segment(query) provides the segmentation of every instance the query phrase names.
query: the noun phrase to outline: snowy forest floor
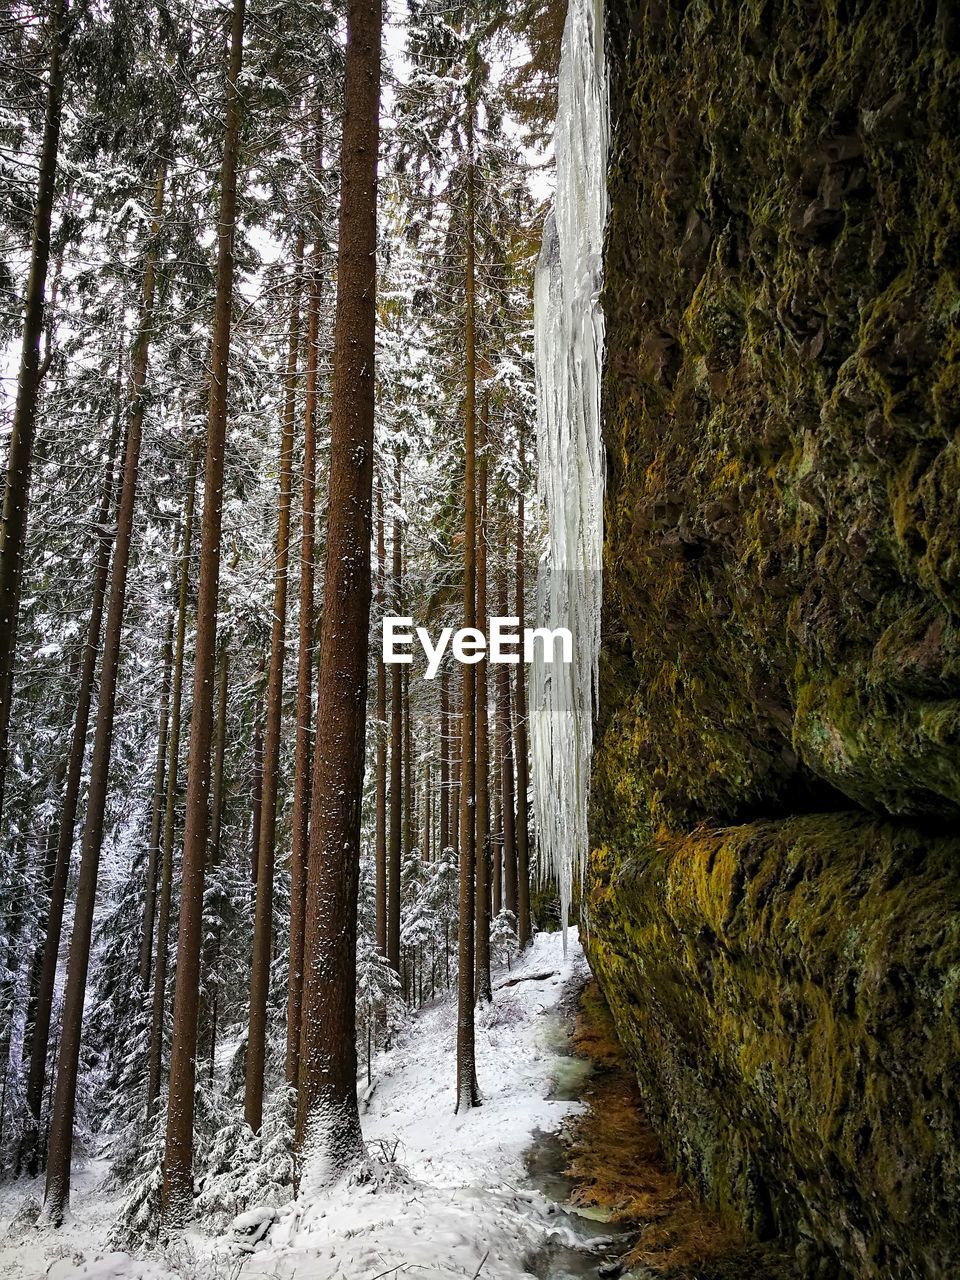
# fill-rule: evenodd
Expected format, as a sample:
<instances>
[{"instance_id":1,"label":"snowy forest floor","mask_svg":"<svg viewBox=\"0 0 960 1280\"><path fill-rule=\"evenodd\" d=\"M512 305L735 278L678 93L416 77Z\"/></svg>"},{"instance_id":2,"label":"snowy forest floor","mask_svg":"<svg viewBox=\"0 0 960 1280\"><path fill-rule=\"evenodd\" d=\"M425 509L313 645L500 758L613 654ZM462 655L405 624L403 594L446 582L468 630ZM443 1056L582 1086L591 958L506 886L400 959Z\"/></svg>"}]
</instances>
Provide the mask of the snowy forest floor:
<instances>
[{"instance_id":1,"label":"snowy forest floor","mask_svg":"<svg viewBox=\"0 0 960 1280\"><path fill-rule=\"evenodd\" d=\"M581 1243L569 1220L546 1194L532 1186L525 1158L538 1133L556 1133L566 1118L582 1108L564 1084L575 1003L589 972L574 930L564 958L561 935L541 933L519 963L494 975L495 1003L477 1010L477 1074L484 1105L461 1115L454 1114L456 996L439 998L411 1018L397 1044L374 1060L373 1081L361 1104L364 1132L376 1177L363 1185L340 1185L312 1194L307 1169L300 1200L282 1207L268 1239L245 1256L241 1232L213 1238L193 1231L163 1254L141 1259L109 1252L105 1243L120 1203L101 1189L107 1165L94 1159L76 1173L70 1216L61 1231L37 1231L15 1221L23 1200L42 1193L42 1186L20 1182L8 1186L0 1198L0 1276L32 1280L165 1280L170 1276L266 1278L273 1280L369 1280L409 1274L425 1280L449 1276L501 1280L531 1275L526 1263L559 1239L573 1248Z\"/></svg>"}]
</instances>

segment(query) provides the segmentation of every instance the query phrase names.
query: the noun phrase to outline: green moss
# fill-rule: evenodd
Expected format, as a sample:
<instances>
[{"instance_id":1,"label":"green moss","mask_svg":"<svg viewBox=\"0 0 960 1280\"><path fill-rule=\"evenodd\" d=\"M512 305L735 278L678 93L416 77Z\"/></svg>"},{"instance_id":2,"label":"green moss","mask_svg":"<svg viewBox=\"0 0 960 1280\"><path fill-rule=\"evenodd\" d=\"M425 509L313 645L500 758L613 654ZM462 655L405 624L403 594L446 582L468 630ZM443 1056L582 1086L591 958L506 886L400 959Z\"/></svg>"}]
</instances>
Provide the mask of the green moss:
<instances>
[{"instance_id":1,"label":"green moss","mask_svg":"<svg viewBox=\"0 0 960 1280\"><path fill-rule=\"evenodd\" d=\"M593 856L587 947L624 1041L637 1062L645 1104L672 1154L711 1202L758 1234L810 1242L813 1255L832 1260L837 1274L903 1278L953 1274L960 1266L960 1024L957 1005L960 972L960 840L926 837L902 827L844 812L642 838L624 854L599 847Z\"/></svg>"},{"instance_id":2,"label":"green moss","mask_svg":"<svg viewBox=\"0 0 960 1280\"><path fill-rule=\"evenodd\" d=\"M900 815L960 810L956 724L960 709L960 448L957 438L960 331L957 120L960 116L960 64L956 23L944 10L933 24L924 4L695 3L636 1L611 8L617 117L604 302L609 333L605 405L611 470L607 503L607 608L611 631L625 631L633 658L638 780L655 809L674 819L730 817L825 783L856 802ZM929 645L921 698L891 670L889 632L920 613Z\"/></svg>"},{"instance_id":3,"label":"green moss","mask_svg":"<svg viewBox=\"0 0 960 1280\"><path fill-rule=\"evenodd\" d=\"M608 5L615 126L604 302L608 339L604 401L609 469L606 505L604 657L593 794L596 851L590 866L590 953L636 1060L655 1119L677 1158L717 1205L758 1232L781 1231L800 1245L803 1275L938 1276L958 1271L957 1090L957 842L879 821L868 813L953 830L960 814L960 121L960 19L954 6L836 0L628 0Z\"/></svg>"}]
</instances>

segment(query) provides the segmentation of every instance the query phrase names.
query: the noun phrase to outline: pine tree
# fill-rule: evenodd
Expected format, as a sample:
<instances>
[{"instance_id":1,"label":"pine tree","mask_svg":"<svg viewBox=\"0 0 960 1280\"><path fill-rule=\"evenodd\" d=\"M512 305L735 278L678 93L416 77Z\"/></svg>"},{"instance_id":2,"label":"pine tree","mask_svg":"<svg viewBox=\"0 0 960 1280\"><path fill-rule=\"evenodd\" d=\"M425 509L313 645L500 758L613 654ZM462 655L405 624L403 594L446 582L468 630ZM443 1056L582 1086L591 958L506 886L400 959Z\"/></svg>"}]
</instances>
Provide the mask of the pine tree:
<instances>
[{"instance_id":1,"label":"pine tree","mask_svg":"<svg viewBox=\"0 0 960 1280\"><path fill-rule=\"evenodd\" d=\"M376 672L376 878L375 904L376 937L379 954L385 957L387 953L387 706L386 670L381 650L377 657ZM378 485L376 530L377 544L377 589L380 618L387 613L385 528L384 519L383 488L382 482Z\"/></svg>"},{"instance_id":2,"label":"pine tree","mask_svg":"<svg viewBox=\"0 0 960 1280\"><path fill-rule=\"evenodd\" d=\"M149 848L139 963L139 980L144 991L149 989L152 968L153 946L156 918L157 880L164 809L167 745L170 720L170 703L173 662L173 633L175 613L171 608L168 619L163 647L163 670L161 689ZM180 528L178 523L174 537L173 554L175 560L179 549Z\"/></svg>"},{"instance_id":3,"label":"pine tree","mask_svg":"<svg viewBox=\"0 0 960 1280\"><path fill-rule=\"evenodd\" d=\"M337 301L334 341L327 541L324 583L324 623L321 636L308 881L300 1084L297 1117L298 1149L314 1143L337 1172L359 1156L362 1149L356 1091L356 973L357 901L371 586L370 559L375 396L376 234L382 12L380 0L348 0Z\"/></svg>"},{"instance_id":4,"label":"pine tree","mask_svg":"<svg viewBox=\"0 0 960 1280\"><path fill-rule=\"evenodd\" d=\"M41 1103L46 1079L51 1017L71 856L72 852L103 613L114 537L110 521L111 510L119 497L116 458L120 434L121 403L120 367L118 362L110 445L105 468L97 525L100 530L98 552L94 570L88 626L80 666L76 708L65 774L65 791L57 820L51 828L49 842L53 856L48 882L48 902L44 941L37 979L34 1013L29 1020L32 1027L26 1100L28 1114L19 1158L28 1173L34 1177L38 1171Z\"/></svg>"},{"instance_id":5,"label":"pine tree","mask_svg":"<svg viewBox=\"0 0 960 1280\"><path fill-rule=\"evenodd\" d=\"M54 0L49 19L49 55L46 103L39 167L16 399L11 429L0 533L0 817L4 803L13 682L31 471L40 383L43 375L40 347L44 321L44 297L49 258L64 86L63 58L67 15L66 0Z\"/></svg>"},{"instance_id":6,"label":"pine tree","mask_svg":"<svg viewBox=\"0 0 960 1280\"><path fill-rule=\"evenodd\" d=\"M387 958L395 972L400 973L400 890L403 836L403 682L401 667L395 663L391 671L390 722L389 856L387 883ZM398 447L395 462L395 512L393 524L392 565L392 591L394 612L403 615L402 567L403 563L402 488L402 456Z\"/></svg>"},{"instance_id":7,"label":"pine tree","mask_svg":"<svg viewBox=\"0 0 960 1280\"><path fill-rule=\"evenodd\" d=\"M151 1116L160 1096L170 925L173 888L176 809L179 780L179 761L182 730L183 684L186 654L186 634L195 507L199 462L199 440L192 447L189 465L183 514L183 540L180 555L177 612L172 682L170 725L167 743L168 757L166 773L159 898L156 934L156 955L153 971L152 1010L148 1057L147 1115Z\"/></svg>"},{"instance_id":8,"label":"pine tree","mask_svg":"<svg viewBox=\"0 0 960 1280\"><path fill-rule=\"evenodd\" d=\"M261 805L260 845L258 855L248 1041L246 1067L245 1117L254 1134L259 1132L262 1118L267 1005L272 944L275 839L286 636L287 594L295 416L299 349L304 233L302 227L297 232L290 306L289 337L280 458L274 597L264 745L264 766Z\"/></svg>"},{"instance_id":9,"label":"pine tree","mask_svg":"<svg viewBox=\"0 0 960 1280\"><path fill-rule=\"evenodd\" d=\"M529 943L531 934L528 811L528 788L529 784L526 697L526 670L522 664L517 667L516 683L515 716L516 808L517 904L518 938L521 950ZM516 613L521 631L525 624L525 518L524 487L525 453L522 427L519 436L519 482L517 492L516 568L515 575L516 599Z\"/></svg>"},{"instance_id":10,"label":"pine tree","mask_svg":"<svg viewBox=\"0 0 960 1280\"><path fill-rule=\"evenodd\" d=\"M489 740L487 664L485 658L476 667L476 876L476 915L475 994L478 1001L492 1001L489 936L491 915L490 814L489 787ZM488 476L487 429L490 411L490 398L488 390L484 395L479 421L479 437L477 526L477 624L483 634L488 635L487 584L487 532Z\"/></svg>"},{"instance_id":11,"label":"pine tree","mask_svg":"<svg viewBox=\"0 0 960 1280\"><path fill-rule=\"evenodd\" d=\"M314 242L308 279L306 374L301 520L298 663L293 808L291 850L291 898L287 1022L286 1079L289 1087L296 1088L299 1076L310 801L312 758L312 709L315 567L316 426L318 409L319 322L323 287L322 258L324 243L322 232L320 198L323 171L323 114L319 103L316 110L314 149Z\"/></svg>"},{"instance_id":12,"label":"pine tree","mask_svg":"<svg viewBox=\"0 0 960 1280\"><path fill-rule=\"evenodd\" d=\"M216 298L210 360L210 383L195 657L179 935L178 940L163 1187L163 1211L170 1222L184 1221L191 1210L193 1194L192 1166L194 1099L200 971L201 920L208 820L213 683L220 560L220 544L233 282L240 115L240 87L244 26L244 0L234 0L229 36L223 152L221 169Z\"/></svg>"},{"instance_id":13,"label":"pine tree","mask_svg":"<svg viewBox=\"0 0 960 1280\"><path fill-rule=\"evenodd\" d=\"M154 320L157 248L166 191L166 160L161 160L156 177L152 233L145 260L138 332L133 346L130 403L107 616L104 635L99 696L83 844L64 1001L63 1018L49 1147L44 1211L50 1221L58 1226L69 1201L73 1129L82 1025L112 745L116 693L145 406L145 386Z\"/></svg>"}]
</instances>

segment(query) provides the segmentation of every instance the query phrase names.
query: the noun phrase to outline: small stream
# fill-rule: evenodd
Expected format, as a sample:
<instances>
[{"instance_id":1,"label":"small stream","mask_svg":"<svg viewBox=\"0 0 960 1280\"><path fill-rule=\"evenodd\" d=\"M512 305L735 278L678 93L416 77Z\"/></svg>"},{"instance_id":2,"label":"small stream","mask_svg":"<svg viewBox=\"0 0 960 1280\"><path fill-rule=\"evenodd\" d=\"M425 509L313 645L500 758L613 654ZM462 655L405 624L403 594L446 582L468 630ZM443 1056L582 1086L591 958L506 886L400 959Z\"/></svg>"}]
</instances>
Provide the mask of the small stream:
<instances>
[{"instance_id":1,"label":"small stream","mask_svg":"<svg viewBox=\"0 0 960 1280\"><path fill-rule=\"evenodd\" d=\"M537 1130L525 1159L529 1185L544 1195L554 1207L555 1227L545 1244L536 1253L523 1260L529 1272L540 1280L574 1280L622 1277L640 1280L646 1271L621 1272L617 1261L627 1252L637 1233L635 1224L605 1221L601 1211L574 1207L569 1202L572 1184L567 1165L568 1153L560 1131L546 1132ZM574 989L548 1017L546 1038L558 1054L549 1096L561 1101L579 1101L595 1068L590 1061L574 1054L572 1046L572 1031L580 992Z\"/></svg>"}]
</instances>

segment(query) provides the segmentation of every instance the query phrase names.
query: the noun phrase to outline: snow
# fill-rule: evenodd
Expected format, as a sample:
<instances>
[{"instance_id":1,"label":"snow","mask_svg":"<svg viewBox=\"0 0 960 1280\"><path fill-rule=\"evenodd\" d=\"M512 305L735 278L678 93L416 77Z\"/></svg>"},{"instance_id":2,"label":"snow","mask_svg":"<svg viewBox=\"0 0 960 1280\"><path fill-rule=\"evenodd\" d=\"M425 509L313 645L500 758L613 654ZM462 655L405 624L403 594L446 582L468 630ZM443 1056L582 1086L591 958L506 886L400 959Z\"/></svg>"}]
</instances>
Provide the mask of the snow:
<instances>
[{"instance_id":1,"label":"snow","mask_svg":"<svg viewBox=\"0 0 960 1280\"><path fill-rule=\"evenodd\" d=\"M608 209L606 167L610 128L601 0L570 0L562 44L556 133L557 189L553 210L546 222L535 284L535 354L537 378L538 486L549 524L546 560L538 585L538 613L542 625L570 628L575 660L566 667L535 662L531 679L531 736L532 778L539 845L545 870L558 879L565 920L574 876L582 874L588 849L587 808L600 638L604 465L600 410L600 391L605 327L600 304L603 241Z\"/></svg>"},{"instance_id":2,"label":"snow","mask_svg":"<svg viewBox=\"0 0 960 1280\"><path fill-rule=\"evenodd\" d=\"M232 1230L239 1232L249 1232L261 1227L266 1223L274 1221L276 1217L276 1210L271 1206L258 1206L236 1216L231 1225Z\"/></svg>"},{"instance_id":3,"label":"snow","mask_svg":"<svg viewBox=\"0 0 960 1280\"><path fill-rule=\"evenodd\" d=\"M37 1211L43 1195L43 1179L18 1181L5 1186L0 1204L0 1276L8 1280L95 1280L168 1280L172 1272L156 1261L131 1258L128 1254L111 1251L105 1243L119 1204L117 1196L102 1189L108 1173L107 1161L96 1159L74 1168L71 1210L61 1230L31 1225L28 1201L33 1200L32 1208Z\"/></svg>"},{"instance_id":4,"label":"snow","mask_svg":"<svg viewBox=\"0 0 960 1280\"><path fill-rule=\"evenodd\" d=\"M524 1159L537 1131L554 1132L581 1104L550 1097L553 1082L561 1070L570 1012L558 1008L563 997L579 989L588 972L576 935L564 954L562 935L540 933L514 969L496 972L494 1004L477 1009L477 1072L483 1106L454 1115L456 999L453 992L411 1017L393 1048L375 1058L373 1084L365 1092L361 1106L364 1135L370 1157L368 1181L346 1181L282 1207L259 1206L236 1218L231 1234L214 1239L192 1230L161 1258L139 1259L107 1251L105 1243L118 1203L99 1189L106 1167L98 1161L78 1174L71 1215L59 1233L6 1224L23 1198L23 1183L10 1189L0 1207L0 1277L65 1280L165 1280L186 1275L230 1276L235 1280L364 1280L409 1273L424 1279L483 1276L483 1280L516 1280L530 1274L523 1263L552 1237L574 1247L579 1241L565 1216L527 1181ZM276 1217L275 1224L261 1243L254 1238Z\"/></svg>"},{"instance_id":5,"label":"snow","mask_svg":"<svg viewBox=\"0 0 960 1280\"><path fill-rule=\"evenodd\" d=\"M560 934L539 934L518 968L498 974L494 1005L477 1010L477 1074L484 1105L455 1115L454 1062L456 1003L451 997L421 1011L408 1025L398 1046L381 1056L362 1118L367 1149L376 1159L374 1180L366 1185L339 1185L311 1202L286 1206L266 1248L250 1257L240 1275L321 1280L409 1273L422 1277L474 1276L482 1261L484 1280L510 1280L527 1275L522 1258L537 1248L554 1226L552 1207L540 1193L525 1188L524 1157L537 1130L553 1131L580 1105L549 1098L558 1053L557 1005L564 991L586 978L586 965L578 945L564 959Z\"/></svg>"},{"instance_id":6,"label":"snow","mask_svg":"<svg viewBox=\"0 0 960 1280\"><path fill-rule=\"evenodd\" d=\"M119 1252L110 1254L95 1262L84 1263L77 1267L68 1260L62 1260L53 1264L46 1274L48 1280L78 1280L82 1277L86 1280L164 1280L170 1273L149 1262L132 1259L128 1254Z\"/></svg>"}]
</instances>

